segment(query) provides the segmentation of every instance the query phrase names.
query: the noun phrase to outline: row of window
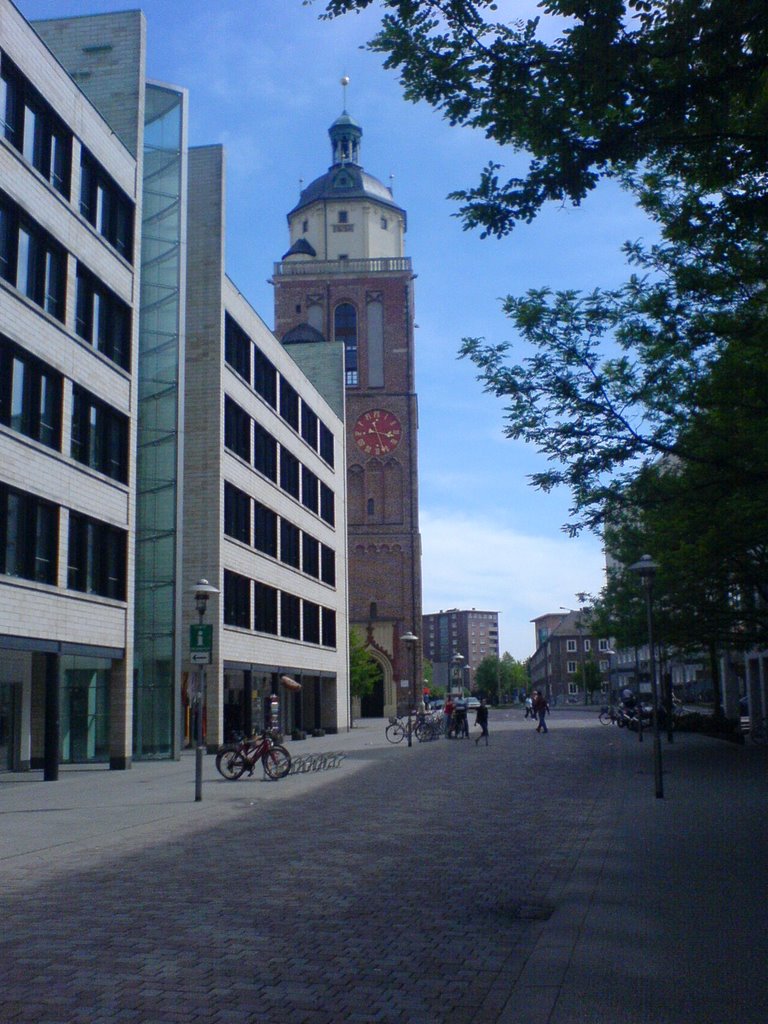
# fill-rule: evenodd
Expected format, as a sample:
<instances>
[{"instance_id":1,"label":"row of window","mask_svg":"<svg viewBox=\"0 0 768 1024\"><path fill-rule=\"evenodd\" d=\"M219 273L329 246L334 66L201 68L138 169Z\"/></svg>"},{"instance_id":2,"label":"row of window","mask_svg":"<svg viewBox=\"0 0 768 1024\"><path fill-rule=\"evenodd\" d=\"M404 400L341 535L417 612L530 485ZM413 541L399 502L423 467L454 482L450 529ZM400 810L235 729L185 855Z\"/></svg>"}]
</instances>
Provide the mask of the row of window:
<instances>
[{"instance_id":1,"label":"row of window","mask_svg":"<svg viewBox=\"0 0 768 1024\"><path fill-rule=\"evenodd\" d=\"M63 376L49 366L0 335L0 423L56 450L62 450L62 406ZM73 388L70 453L72 458L122 483L128 483L129 422L127 417L76 384Z\"/></svg>"},{"instance_id":2,"label":"row of window","mask_svg":"<svg viewBox=\"0 0 768 1024\"><path fill-rule=\"evenodd\" d=\"M575 652L577 649L577 639L567 639L566 646L568 652ZM598 639L598 647L599 651L604 652L608 650L608 639ZM586 653L592 650L592 640L586 637L583 641L583 648Z\"/></svg>"},{"instance_id":3,"label":"row of window","mask_svg":"<svg viewBox=\"0 0 768 1024\"><path fill-rule=\"evenodd\" d=\"M230 483L224 482L224 533L240 541L305 573L335 587L335 554L333 550L256 500Z\"/></svg>"},{"instance_id":4,"label":"row of window","mask_svg":"<svg viewBox=\"0 0 768 1024\"><path fill-rule=\"evenodd\" d=\"M66 321L66 285L67 251L10 199L0 193L0 276L37 305L62 323ZM75 331L80 337L125 370L130 368L131 346L131 308L99 281L82 263L77 262Z\"/></svg>"},{"instance_id":5,"label":"row of window","mask_svg":"<svg viewBox=\"0 0 768 1024\"><path fill-rule=\"evenodd\" d=\"M258 394L319 454L330 467L334 466L334 438L332 432L291 385L230 315L226 313L225 326L225 360L238 374Z\"/></svg>"},{"instance_id":6,"label":"row of window","mask_svg":"<svg viewBox=\"0 0 768 1024\"><path fill-rule=\"evenodd\" d=\"M48 584L57 584L59 522L60 509L57 505L0 483L0 573ZM126 531L89 517L70 511L69 526L67 588L124 601L126 597Z\"/></svg>"},{"instance_id":7,"label":"row of window","mask_svg":"<svg viewBox=\"0 0 768 1024\"><path fill-rule=\"evenodd\" d=\"M50 184L66 198L70 200L73 133L7 57L4 53L0 59L0 129L3 135ZM82 149L79 211L105 239L128 261L133 261L134 204L86 149Z\"/></svg>"},{"instance_id":8,"label":"row of window","mask_svg":"<svg viewBox=\"0 0 768 1024\"><path fill-rule=\"evenodd\" d=\"M578 664L576 660L567 660L566 670L568 674L575 674L577 670ZM600 659L599 668L601 672L607 672L609 669L609 661ZM569 684L569 686L576 685L574 684Z\"/></svg>"},{"instance_id":9,"label":"row of window","mask_svg":"<svg viewBox=\"0 0 768 1024\"><path fill-rule=\"evenodd\" d=\"M246 461L270 480L280 486L283 490L331 525L335 525L335 498L332 489L321 481L286 448L278 443L276 438L228 396L225 396L224 425L224 443L226 448Z\"/></svg>"},{"instance_id":10,"label":"row of window","mask_svg":"<svg viewBox=\"0 0 768 1024\"><path fill-rule=\"evenodd\" d=\"M336 647L336 614L333 610L226 569L224 575L224 601L223 614L224 624L332 648Z\"/></svg>"}]
</instances>

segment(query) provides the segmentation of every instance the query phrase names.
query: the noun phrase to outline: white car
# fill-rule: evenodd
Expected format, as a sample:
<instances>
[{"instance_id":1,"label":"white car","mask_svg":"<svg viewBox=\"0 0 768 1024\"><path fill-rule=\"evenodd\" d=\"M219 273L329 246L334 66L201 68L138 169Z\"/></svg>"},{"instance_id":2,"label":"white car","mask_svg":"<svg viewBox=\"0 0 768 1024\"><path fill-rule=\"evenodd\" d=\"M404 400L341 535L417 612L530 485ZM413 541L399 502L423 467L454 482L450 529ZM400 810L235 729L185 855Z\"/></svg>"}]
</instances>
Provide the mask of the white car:
<instances>
[{"instance_id":1,"label":"white car","mask_svg":"<svg viewBox=\"0 0 768 1024\"><path fill-rule=\"evenodd\" d=\"M477 709L481 703L477 697L471 696L463 700L468 710L472 711Z\"/></svg>"}]
</instances>

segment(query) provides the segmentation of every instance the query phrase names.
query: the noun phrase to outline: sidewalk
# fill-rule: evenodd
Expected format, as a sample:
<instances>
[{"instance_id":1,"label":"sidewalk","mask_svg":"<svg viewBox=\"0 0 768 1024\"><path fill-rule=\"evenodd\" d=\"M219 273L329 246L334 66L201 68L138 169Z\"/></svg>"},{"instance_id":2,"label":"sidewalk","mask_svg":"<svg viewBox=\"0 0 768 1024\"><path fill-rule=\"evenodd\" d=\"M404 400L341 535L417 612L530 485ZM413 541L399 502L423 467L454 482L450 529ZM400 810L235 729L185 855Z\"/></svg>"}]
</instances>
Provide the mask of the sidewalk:
<instances>
[{"instance_id":1,"label":"sidewalk","mask_svg":"<svg viewBox=\"0 0 768 1024\"><path fill-rule=\"evenodd\" d=\"M518 715L492 717L489 748L464 740L394 747L385 742L383 722L363 722L350 733L291 744L294 755L321 749L347 751L340 768L275 782L218 780L212 758L206 758L203 802L194 803L194 757L175 763L138 764L129 772L63 769L57 784L27 777L0 777L0 859L4 952L0 965L1 1024L255 1024L271 1017L293 1024L756 1024L768 1021L768 950L766 804L767 749L684 735L663 746L665 799L654 798L652 743L562 708L551 715L549 735L539 735Z\"/></svg>"}]
</instances>

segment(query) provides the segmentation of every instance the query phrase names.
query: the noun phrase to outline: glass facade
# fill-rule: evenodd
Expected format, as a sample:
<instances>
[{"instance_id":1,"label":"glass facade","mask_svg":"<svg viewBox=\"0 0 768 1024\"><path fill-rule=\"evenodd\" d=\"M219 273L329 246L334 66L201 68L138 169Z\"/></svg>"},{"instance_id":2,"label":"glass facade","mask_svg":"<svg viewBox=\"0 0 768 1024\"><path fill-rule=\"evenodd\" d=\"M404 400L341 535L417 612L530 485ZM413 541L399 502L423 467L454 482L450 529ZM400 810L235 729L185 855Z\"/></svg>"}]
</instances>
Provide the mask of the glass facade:
<instances>
[{"instance_id":1,"label":"glass facade","mask_svg":"<svg viewBox=\"0 0 768 1024\"><path fill-rule=\"evenodd\" d=\"M110 680L112 661L106 658L62 655L59 660L60 702L60 762L75 764L81 763L104 762L109 761L110 701Z\"/></svg>"},{"instance_id":2,"label":"glass facade","mask_svg":"<svg viewBox=\"0 0 768 1024\"><path fill-rule=\"evenodd\" d=\"M180 679L180 654L174 642L180 627L179 597L176 586L180 516L180 453L184 327L184 256L182 237L185 202L185 133L186 101L183 92L147 83L146 91L142 229L138 428L135 646L134 758L173 757L180 744L180 703L175 681Z\"/></svg>"}]
</instances>

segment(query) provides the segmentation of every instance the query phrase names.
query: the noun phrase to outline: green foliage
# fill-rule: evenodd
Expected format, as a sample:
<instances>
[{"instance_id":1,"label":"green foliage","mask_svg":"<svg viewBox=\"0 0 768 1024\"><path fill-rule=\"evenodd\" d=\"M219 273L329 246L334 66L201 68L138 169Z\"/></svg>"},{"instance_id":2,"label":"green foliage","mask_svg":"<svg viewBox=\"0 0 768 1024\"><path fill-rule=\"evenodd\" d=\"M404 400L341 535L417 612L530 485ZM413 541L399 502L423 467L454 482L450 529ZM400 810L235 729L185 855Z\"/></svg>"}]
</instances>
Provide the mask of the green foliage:
<instances>
[{"instance_id":1,"label":"green foliage","mask_svg":"<svg viewBox=\"0 0 768 1024\"><path fill-rule=\"evenodd\" d=\"M591 695L600 690L602 685L603 677L597 662L591 658L578 665L574 677L574 681L585 693L585 701L587 693Z\"/></svg>"},{"instance_id":2,"label":"green foliage","mask_svg":"<svg viewBox=\"0 0 768 1024\"><path fill-rule=\"evenodd\" d=\"M523 663L517 661L506 652L501 659L495 656L488 656L479 663L475 672L475 688L494 698L498 698L500 692L504 694L516 689L525 689L528 684L528 675L526 667Z\"/></svg>"},{"instance_id":3,"label":"green foliage","mask_svg":"<svg viewBox=\"0 0 768 1024\"><path fill-rule=\"evenodd\" d=\"M365 647L364 639L358 631L352 628L349 635L349 662L350 688L352 696L361 698L371 693L381 672L381 668Z\"/></svg>"}]
</instances>

